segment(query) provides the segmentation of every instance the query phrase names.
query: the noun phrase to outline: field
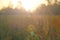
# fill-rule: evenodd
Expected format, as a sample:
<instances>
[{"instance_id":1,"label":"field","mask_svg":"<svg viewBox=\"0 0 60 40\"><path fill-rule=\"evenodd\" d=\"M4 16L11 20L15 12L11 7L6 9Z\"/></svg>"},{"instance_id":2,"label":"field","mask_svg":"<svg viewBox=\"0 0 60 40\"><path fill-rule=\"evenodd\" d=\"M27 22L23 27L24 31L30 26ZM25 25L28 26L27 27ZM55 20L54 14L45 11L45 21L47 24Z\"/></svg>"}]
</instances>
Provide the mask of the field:
<instances>
[{"instance_id":1,"label":"field","mask_svg":"<svg viewBox=\"0 0 60 40\"><path fill-rule=\"evenodd\" d=\"M42 28L43 27L44 36L46 37L46 35L48 35L49 30L54 30L55 29L56 30L56 34L59 36L57 37L58 39L59 40L60 30L60 15L0 15L0 39L3 40L12 40L10 39L14 40L18 40L16 39L21 40L25 40L27 36L27 40L29 39L28 36L31 31L34 31L36 33L34 34L41 35L39 33L41 29L42 31ZM50 29L51 25L54 29ZM31 25L33 27L28 27ZM41 28L41 24L42 26ZM50 35L50 34L49 33L49 35ZM47 37L47 39L48 39L48 38ZM32 40L33 40L33 39L32 38ZM39 40L40 40L40 39L39 38ZM43 40L43 39L42 38L42 40Z\"/></svg>"}]
</instances>

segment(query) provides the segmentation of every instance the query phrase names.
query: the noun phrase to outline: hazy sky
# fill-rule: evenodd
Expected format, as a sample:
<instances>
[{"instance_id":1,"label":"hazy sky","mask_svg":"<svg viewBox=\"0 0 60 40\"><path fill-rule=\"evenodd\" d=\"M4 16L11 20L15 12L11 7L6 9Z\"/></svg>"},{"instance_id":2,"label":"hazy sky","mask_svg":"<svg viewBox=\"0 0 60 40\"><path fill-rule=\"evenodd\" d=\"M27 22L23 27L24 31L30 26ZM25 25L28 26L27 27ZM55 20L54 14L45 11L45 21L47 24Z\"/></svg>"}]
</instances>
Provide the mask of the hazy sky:
<instances>
[{"instance_id":1,"label":"hazy sky","mask_svg":"<svg viewBox=\"0 0 60 40\"><path fill-rule=\"evenodd\" d=\"M0 0L0 9L4 7L7 7L10 1L11 0Z\"/></svg>"},{"instance_id":2,"label":"hazy sky","mask_svg":"<svg viewBox=\"0 0 60 40\"><path fill-rule=\"evenodd\" d=\"M4 7L8 7L9 4L11 0L0 0L0 9ZM16 1L17 0L15 0L15 1ZM12 2L11 1L11 3L12 3Z\"/></svg>"},{"instance_id":3,"label":"hazy sky","mask_svg":"<svg viewBox=\"0 0 60 40\"><path fill-rule=\"evenodd\" d=\"M4 7L8 7L9 4L11 0L0 0L0 9L2 9ZM15 0L15 1L16 1L17 0Z\"/></svg>"}]
</instances>

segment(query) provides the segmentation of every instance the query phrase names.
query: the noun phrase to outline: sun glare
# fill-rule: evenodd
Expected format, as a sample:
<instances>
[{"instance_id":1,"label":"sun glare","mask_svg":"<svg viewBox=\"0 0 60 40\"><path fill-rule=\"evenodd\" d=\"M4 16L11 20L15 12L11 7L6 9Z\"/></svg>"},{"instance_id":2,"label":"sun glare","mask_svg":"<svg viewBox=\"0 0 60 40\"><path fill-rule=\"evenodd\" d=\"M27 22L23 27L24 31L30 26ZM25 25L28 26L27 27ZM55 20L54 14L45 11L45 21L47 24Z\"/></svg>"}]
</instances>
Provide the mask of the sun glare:
<instances>
[{"instance_id":1,"label":"sun glare","mask_svg":"<svg viewBox=\"0 0 60 40\"><path fill-rule=\"evenodd\" d=\"M36 9L39 5L45 2L44 0L23 0L21 1L22 3L22 7L27 11L32 11Z\"/></svg>"},{"instance_id":2,"label":"sun glare","mask_svg":"<svg viewBox=\"0 0 60 40\"><path fill-rule=\"evenodd\" d=\"M11 2L13 6L13 8L16 8L18 4L18 0L12 0Z\"/></svg>"},{"instance_id":3,"label":"sun glare","mask_svg":"<svg viewBox=\"0 0 60 40\"><path fill-rule=\"evenodd\" d=\"M24 8L26 11L34 11L40 4L46 4L46 0L8 0L9 1L5 0L5 1L2 1L2 4L0 4L1 7L3 6L7 7L8 6L10 5L11 8L15 9L15 8L20 8L21 7ZM1 5L4 4L4 5ZM1 3L1 2L0 3Z\"/></svg>"}]
</instances>

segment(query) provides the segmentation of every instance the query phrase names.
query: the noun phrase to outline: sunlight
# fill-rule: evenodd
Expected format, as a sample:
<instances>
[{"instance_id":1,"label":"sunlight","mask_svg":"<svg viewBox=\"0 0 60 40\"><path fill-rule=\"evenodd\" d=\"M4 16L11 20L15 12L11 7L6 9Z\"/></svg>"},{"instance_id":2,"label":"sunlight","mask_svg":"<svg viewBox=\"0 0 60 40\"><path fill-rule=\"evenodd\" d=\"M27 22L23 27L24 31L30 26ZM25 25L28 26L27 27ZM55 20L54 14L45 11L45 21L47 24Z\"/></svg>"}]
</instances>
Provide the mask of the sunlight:
<instances>
[{"instance_id":1,"label":"sunlight","mask_svg":"<svg viewBox=\"0 0 60 40\"><path fill-rule=\"evenodd\" d=\"M12 0L13 9L14 8L18 7L17 6L17 4L19 7L18 3L19 5L19 1L21 2L21 4L22 8L23 8L27 11L31 11L31 12L35 10L39 5L45 3L45 0L18 0Z\"/></svg>"},{"instance_id":2,"label":"sunlight","mask_svg":"<svg viewBox=\"0 0 60 40\"><path fill-rule=\"evenodd\" d=\"M21 0L22 4L22 7L27 11L32 11L36 9L39 5L45 2L44 0Z\"/></svg>"},{"instance_id":3,"label":"sunlight","mask_svg":"<svg viewBox=\"0 0 60 40\"><path fill-rule=\"evenodd\" d=\"M18 3L19 0L12 0L11 2L13 6L13 9L17 7Z\"/></svg>"},{"instance_id":4,"label":"sunlight","mask_svg":"<svg viewBox=\"0 0 60 40\"><path fill-rule=\"evenodd\" d=\"M3 0L0 2L0 10L2 6L2 9L4 7L8 7L8 6L14 9L17 8L19 8L20 10L21 7L27 11L34 12L32 11L36 10L37 7L42 4L47 4L46 0L7 0L3 1Z\"/></svg>"}]
</instances>

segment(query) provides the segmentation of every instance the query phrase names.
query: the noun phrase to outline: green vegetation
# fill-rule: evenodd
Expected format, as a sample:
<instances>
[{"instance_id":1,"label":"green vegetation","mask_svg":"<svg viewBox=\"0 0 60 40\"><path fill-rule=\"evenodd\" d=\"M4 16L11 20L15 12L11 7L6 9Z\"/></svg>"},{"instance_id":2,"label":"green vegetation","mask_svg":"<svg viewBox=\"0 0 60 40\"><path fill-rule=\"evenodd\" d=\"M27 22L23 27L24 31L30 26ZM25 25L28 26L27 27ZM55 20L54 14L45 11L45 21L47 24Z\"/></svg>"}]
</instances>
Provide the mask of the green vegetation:
<instances>
[{"instance_id":1,"label":"green vegetation","mask_svg":"<svg viewBox=\"0 0 60 40\"><path fill-rule=\"evenodd\" d=\"M42 4L42 6L37 8L37 10L31 14L30 13L25 11L24 9L20 10L15 9L7 8L0 10L0 40L60 40L60 5L55 3L56 4L45 6L47 5ZM48 3L50 3L49 1Z\"/></svg>"}]
</instances>

